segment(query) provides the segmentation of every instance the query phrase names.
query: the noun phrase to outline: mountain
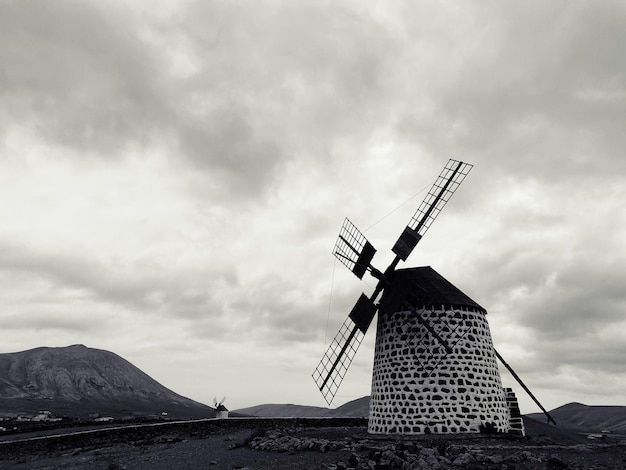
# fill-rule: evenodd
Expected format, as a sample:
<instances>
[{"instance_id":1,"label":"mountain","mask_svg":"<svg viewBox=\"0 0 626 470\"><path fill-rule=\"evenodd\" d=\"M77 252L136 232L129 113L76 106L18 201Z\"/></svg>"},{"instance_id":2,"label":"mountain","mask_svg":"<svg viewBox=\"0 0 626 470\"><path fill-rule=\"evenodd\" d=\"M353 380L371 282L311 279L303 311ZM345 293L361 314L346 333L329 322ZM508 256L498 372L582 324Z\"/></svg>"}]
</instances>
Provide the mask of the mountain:
<instances>
[{"instance_id":1,"label":"mountain","mask_svg":"<svg viewBox=\"0 0 626 470\"><path fill-rule=\"evenodd\" d=\"M597 433L607 430L619 434L626 434L626 406L591 406L578 403L569 403L550 411L558 425L578 432ZM544 418L542 414L537 413L528 415L538 420Z\"/></svg>"},{"instance_id":2,"label":"mountain","mask_svg":"<svg viewBox=\"0 0 626 470\"><path fill-rule=\"evenodd\" d=\"M241 409L233 410L233 413L237 413L241 415L259 417L295 417L299 418L304 417L328 417L330 410L328 408L290 404L263 404Z\"/></svg>"},{"instance_id":3,"label":"mountain","mask_svg":"<svg viewBox=\"0 0 626 470\"><path fill-rule=\"evenodd\" d=\"M335 409L320 407L289 404L266 404L235 410L234 413L238 413L244 415L260 417L367 417L369 413L369 395L347 403Z\"/></svg>"},{"instance_id":4,"label":"mountain","mask_svg":"<svg viewBox=\"0 0 626 470\"><path fill-rule=\"evenodd\" d=\"M540 414L534 418L533 418L528 415L522 417L524 424L526 435L530 437L543 437L554 441L555 442L576 444L588 442L585 435L573 430L560 425L556 426L548 424L544 414Z\"/></svg>"},{"instance_id":5,"label":"mountain","mask_svg":"<svg viewBox=\"0 0 626 470\"><path fill-rule=\"evenodd\" d=\"M366 396L349 402L333 410L333 416L338 417L369 417L369 409L370 397Z\"/></svg>"},{"instance_id":6,"label":"mountain","mask_svg":"<svg viewBox=\"0 0 626 470\"><path fill-rule=\"evenodd\" d=\"M41 410L48 410L54 413L67 416L83 416L97 414L113 416L160 415L165 412L168 416L177 418L212 417L214 410L210 407L179 395L163 386L126 360L111 352L87 347L82 344L59 348L43 347L21 352L0 354L0 414L31 414Z\"/></svg>"}]
</instances>

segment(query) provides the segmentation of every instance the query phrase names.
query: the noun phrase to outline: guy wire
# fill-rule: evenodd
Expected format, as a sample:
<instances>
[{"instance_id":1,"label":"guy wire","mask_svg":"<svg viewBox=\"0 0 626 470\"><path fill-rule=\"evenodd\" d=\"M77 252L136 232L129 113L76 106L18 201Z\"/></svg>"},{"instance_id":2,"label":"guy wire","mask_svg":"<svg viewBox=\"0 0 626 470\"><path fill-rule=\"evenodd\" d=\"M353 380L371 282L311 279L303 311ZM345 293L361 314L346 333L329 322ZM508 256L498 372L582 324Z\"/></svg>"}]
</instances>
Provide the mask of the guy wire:
<instances>
[{"instance_id":1,"label":"guy wire","mask_svg":"<svg viewBox=\"0 0 626 470\"><path fill-rule=\"evenodd\" d=\"M323 347L323 353L326 346L327 339L328 335L329 322L331 309L333 289L334 283L335 272L337 259L334 258L332 274L331 279L331 283L329 297L328 306L327 319L326 324L325 335Z\"/></svg>"},{"instance_id":2,"label":"guy wire","mask_svg":"<svg viewBox=\"0 0 626 470\"><path fill-rule=\"evenodd\" d=\"M398 210L409 202L413 199L418 195L427 189L433 184L428 184L419 190L399 205L382 217L365 229L364 232L368 231L377 225L389 216Z\"/></svg>"}]
</instances>

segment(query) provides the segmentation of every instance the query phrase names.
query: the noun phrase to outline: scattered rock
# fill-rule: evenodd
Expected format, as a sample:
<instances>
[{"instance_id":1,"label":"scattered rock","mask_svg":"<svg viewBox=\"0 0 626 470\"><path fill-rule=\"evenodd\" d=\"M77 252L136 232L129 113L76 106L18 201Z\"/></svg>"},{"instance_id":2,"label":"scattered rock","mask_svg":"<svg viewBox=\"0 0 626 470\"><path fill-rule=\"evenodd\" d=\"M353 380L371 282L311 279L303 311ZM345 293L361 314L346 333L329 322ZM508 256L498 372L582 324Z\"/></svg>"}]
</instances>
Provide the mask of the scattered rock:
<instances>
[{"instance_id":1,"label":"scattered rock","mask_svg":"<svg viewBox=\"0 0 626 470\"><path fill-rule=\"evenodd\" d=\"M559 458L554 456L552 456L548 458L547 463L547 468L550 470L560 470L568 468L569 466L568 464Z\"/></svg>"},{"instance_id":2,"label":"scattered rock","mask_svg":"<svg viewBox=\"0 0 626 470\"><path fill-rule=\"evenodd\" d=\"M269 429L247 427L225 434L220 428L216 431L201 431L196 438L189 435L200 428L175 432L125 431L126 442L112 443L109 434L60 440L56 448L48 447L55 441L29 442L0 446L5 460L0 460L0 468L5 463L16 465L23 460L24 453L31 455L28 460L34 466L18 465L23 470L45 467L35 458L51 459L45 468L94 468L94 464L100 468L111 470L121 470L125 468L168 468L164 462L180 462L180 455L189 455L189 469L220 468L224 466L240 470L274 470L280 468L301 468L309 470L571 470L587 468L623 468L626 461L626 443L587 443L569 446L562 442L547 442L527 439L485 438L458 436L427 436L415 438L367 435L365 428L356 435L352 429L319 426L310 428L286 427L269 422ZM36 444L41 447L37 455L32 451ZM60 466L60 461L72 463ZM72 448L71 443L79 444Z\"/></svg>"},{"instance_id":3,"label":"scattered rock","mask_svg":"<svg viewBox=\"0 0 626 470\"><path fill-rule=\"evenodd\" d=\"M462 467L467 465L476 461L475 457L470 453L461 453L454 459L453 464L453 465Z\"/></svg>"}]
</instances>

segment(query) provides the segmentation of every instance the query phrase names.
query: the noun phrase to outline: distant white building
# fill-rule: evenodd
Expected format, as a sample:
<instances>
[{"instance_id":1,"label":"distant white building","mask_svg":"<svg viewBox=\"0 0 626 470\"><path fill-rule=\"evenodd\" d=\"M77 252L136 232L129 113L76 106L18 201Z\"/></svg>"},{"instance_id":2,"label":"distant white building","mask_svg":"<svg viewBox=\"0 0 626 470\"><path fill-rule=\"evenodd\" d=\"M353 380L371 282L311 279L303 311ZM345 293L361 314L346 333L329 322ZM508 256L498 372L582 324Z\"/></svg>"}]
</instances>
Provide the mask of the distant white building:
<instances>
[{"instance_id":1,"label":"distant white building","mask_svg":"<svg viewBox=\"0 0 626 470\"><path fill-rule=\"evenodd\" d=\"M36 415L32 417L32 421L47 421L51 419L51 412L46 410L41 410L43 411L39 411Z\"/></svg>"},{"instance_id":2,"label":"distant white building","mask_svg":"<svg viewBox=\"0 0 626 470\"><path fill-rule=\"evenodd\" d=\"M99 417L94 419L95 422L110 422L114 421L114 418L112 417Z\"/></svg>"},{"instance_id":3,"label":"distant white building","mask_svg":"<svg viewBox=\"0 0 626 470\"><path fill-rule=\"evenodd\" d=\"M52 412L47 410L41 410L36 415L31 418L31 421L39 422L43 421L44 422L54 422L61 421L61 418L57 418L53 416Z\"/></svg>"}]
</instances>

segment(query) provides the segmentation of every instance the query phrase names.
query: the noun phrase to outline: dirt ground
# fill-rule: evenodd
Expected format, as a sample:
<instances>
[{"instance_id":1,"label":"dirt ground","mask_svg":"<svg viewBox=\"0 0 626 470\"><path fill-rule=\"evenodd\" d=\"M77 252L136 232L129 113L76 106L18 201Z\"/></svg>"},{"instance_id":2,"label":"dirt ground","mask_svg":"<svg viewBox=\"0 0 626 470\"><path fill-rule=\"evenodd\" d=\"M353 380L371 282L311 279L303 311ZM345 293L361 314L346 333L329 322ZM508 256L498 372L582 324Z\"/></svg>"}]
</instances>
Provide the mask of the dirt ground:
<instances>
[{"instance_id":1,"label":"dirt ground","mask_svg":"<svg viewBox=\"0 0 626 470\"><path fill-rule=\"evenodd\" d=\"M134 469L244 469L265 470L286 469L345 470L350 468L374 470L411 469L496 469L501 470L534 469L626 469L626 441L616 438L599 441L590 441L574 435L547 433L526 437L482 436L458 436L380 437L368 435L364 426L293 426L288 423L267 428L244 422L235 427L196 429L164 426L156 430L114 431L79 438L73 437L27 440L15 435L14 442L0 442L0 469L14 470L83 469L107 470Z\"/></svg>"},{"instance_id":2,"label":"dirt ground","mask_svg":"<svg viewBox=\"0 0 626 470\"><path fill-rule=\"evenodd\" d=\"M245 446L234 447L237 443L241 443L251 434L252 430L233 431L223 436L216 435L199 438L167 435L144 442L120 443L95 445L84 448L53 450L35 455L24 453L5 460L0 460L0 469L14 470L91 469L97 470L146 469L162 470L179 469L262 469L295 468L310 469L319 469L321 463L333 463L340 459L345 453L338 452L323 454L302 453L289 455L252 450Z\"/></svg>"}]
</instances>

